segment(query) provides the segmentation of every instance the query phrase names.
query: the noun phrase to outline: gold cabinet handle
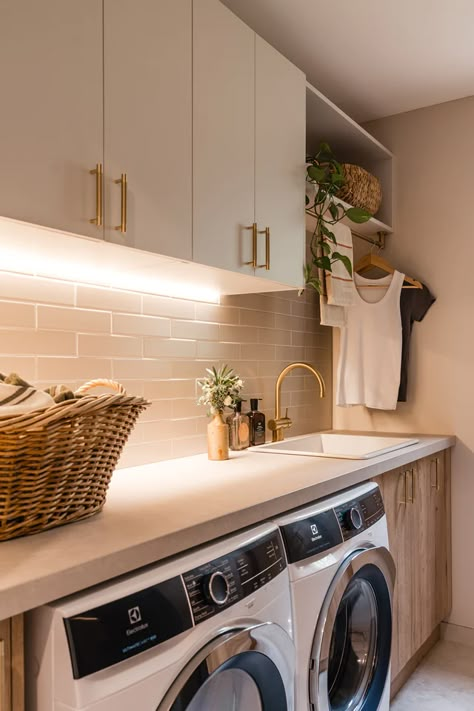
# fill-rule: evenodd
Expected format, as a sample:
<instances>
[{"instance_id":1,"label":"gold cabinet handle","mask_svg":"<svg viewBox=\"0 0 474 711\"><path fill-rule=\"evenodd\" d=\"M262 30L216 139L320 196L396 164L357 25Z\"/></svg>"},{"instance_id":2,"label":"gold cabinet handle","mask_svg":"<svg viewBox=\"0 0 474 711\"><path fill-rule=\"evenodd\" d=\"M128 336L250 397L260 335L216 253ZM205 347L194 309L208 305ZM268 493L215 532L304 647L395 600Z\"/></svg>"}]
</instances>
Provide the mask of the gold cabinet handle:
<instances>
[{"instance_id":1,"label":"gold cabinet handle","mask_svg":"<svg viewBox=\"0 0 474 711\"><path fill-rule=\"evenodd\" d=\"M414 504L415 500L416 493L415 488L415 469L413 468L407 471L408 472L406 473L410 475L411 484L410 489L411 495L409 500L407 501L411 504Z\"/></svg>"},{"instance_id":2,"label":"gold cabinet handle","mask_svg":"<svg viewBox=\"0 0 474 711\"><path fill-rule=\"evenodd\" d=\"M122 173L120 178L114 181L117 184L121 184L121 221L120 225L115 227L114 229L122 233L126 233L127 229L127 177L126 173Z\"/></svg>"},{"instance_id":3,"label":"gold cabinet handle","mask_svg":"<svg viewBox=\"0 0 474 711\"><path fill-rule=\"evenodd\" d=\"M5 641L2 639L0 639L0 709L3 709L6 702L6 687L7 689L6 680L6 656Z\"/></svg>"},{"instance_id":4,"label":"gold cabinet handle","mask_svg":"<svg viewBox=\"0 0 474 711\"><path fill-rule=\"evenodd\" d=\"M402 478L403 476L403 492L404 498L399 500L398 504L403 505L405 505L405 507L408 502L407 495L407 473L406 471L404 472L399 474L399 481L401 476Z\"/></svg>"},{"instance_id":5,"label":"gold cabinet handle","mask_svg":"<svg viewBox=\"0 0 474 711\"><path fill-rule=\"evenodd\" d=\"M90 220L90 224L95 224L98 228L102 226L103 222L103 168L101 163L97 163L95 169L89 171L91 175L96 175L96 216Z\"/></svg>"},{"instance_id":6,"label":"gold cabinet handle","mask_svg":"<svg viewBox=\"0 0 474 711\"><path fill-rule=\"evenodd\" d=\"M270 267L270 229L271 228L267 227L263 230L258 230L258 234L265 234L265 264L255 265L259 268L264 268L269 271Z\"/></svg>"},{"instance_id":7,"label":"gold cabinet handle","mask_svg":"<svg viewBox=\"0 0 474 711\"><path fill-rule=\"evenodd\" d=\"M256 269L257 265L257 223L254 222L251 226L246 226L245 229L252 231L252 260L244 263L247 265L249 265Z\"/></svg>"},{"instance_id":8,"label":"gold cabinet handle","mask_svg":"<svg viewBox=\"0 0 474 711\"><path fill-rule=\"evenodd\" d=\"M430 460L430 471L431 487L438 491L440 490L439 475L439 458L437 457L435 458ZM433 463L435 466L435 483L433 484L432 476L431 475L432 467Z\"/></svg>"}]
</instances>

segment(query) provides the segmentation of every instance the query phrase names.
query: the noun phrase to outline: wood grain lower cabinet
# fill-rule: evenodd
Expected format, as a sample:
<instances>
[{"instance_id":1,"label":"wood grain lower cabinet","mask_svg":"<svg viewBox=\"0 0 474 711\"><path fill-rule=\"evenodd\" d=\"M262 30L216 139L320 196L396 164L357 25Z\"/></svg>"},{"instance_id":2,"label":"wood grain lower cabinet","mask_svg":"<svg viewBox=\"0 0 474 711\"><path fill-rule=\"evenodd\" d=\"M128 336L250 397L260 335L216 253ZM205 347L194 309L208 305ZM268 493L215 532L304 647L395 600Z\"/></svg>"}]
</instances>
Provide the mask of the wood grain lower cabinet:
<instances>
[{"instance_id":1,"label":"wood grain lower cabinet","mask_svg":"<svg viewBox=\"0 0 474 711\"><path fill-rule=\"evenodd\" d=\"M376 479L382 491L386 511L391 553L395 561L397 572L393 606L392 681L403 673L449 613L451 605L450 459L448 451L416 461L407 467L390 471Z\"/></svg>"},{"instance_id":2,"label":"wood grain lower cabinet","mask_svg":"<svg viewBox=\"0 0 474 711\"><path fill-rule=\"evenodd\" d=\"M23 644L23 617L19 615L10 619L0 621L0 711L24 711L24 667Z\"/></svg>"}]
</instances>

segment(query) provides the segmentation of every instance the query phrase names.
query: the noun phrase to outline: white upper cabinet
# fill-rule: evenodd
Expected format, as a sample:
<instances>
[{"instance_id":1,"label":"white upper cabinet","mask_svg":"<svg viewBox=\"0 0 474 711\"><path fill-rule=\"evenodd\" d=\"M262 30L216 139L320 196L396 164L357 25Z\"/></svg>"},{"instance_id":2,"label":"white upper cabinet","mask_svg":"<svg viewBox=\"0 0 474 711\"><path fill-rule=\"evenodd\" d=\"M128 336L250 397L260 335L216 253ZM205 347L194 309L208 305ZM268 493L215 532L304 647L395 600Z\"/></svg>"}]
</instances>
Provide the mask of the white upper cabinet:
<instances>
[{"instance_id":1,"label":"white upper cabinet","mask_svg":"<svg viewBox=\"0 0 474 711\"><path fill-rule=\"evenodd\" d=\"M105 211L105 236L107 240L148 251L185 259L192 259L192 0L104 0L104 11ZM126 176L126 184L122 185L122 175Z\"/></svg>"},{"instance_id":2,"label":"white upper cabinet","mask_svg":"<svg viewBox=\"0 0 474 711\"><path fill-rule=\"evenodd\" d=\"M257 275L297 287L303 286L303 264L305 256L305 154L306 78L302 72L266 42L257 35L256 40L256 96L255 213L258 226Z\"/></svg>"},{"instance_id":3,"label":"white upper cabinet","mask_svg":"<svg viewBox=\"0 0 474 711\"><path fill-rule=\"evenodd\" d=\"M193 259L200 263L255 275L294 287L302 285L305 235L305 77L298 69L260 38L217 0L194 0L193 97L193 164L194 186L193 209ZM251 227L255 223L256 235Z\"/></svg>"},{"instance_id":4,"label":"white upper cabinet","mask_svg":"<svg viewBox=\"0 0 474 711\"><path fill-rule=\"evenodd\" d=\"M253 266L245 264L252 261L252 226L255 216L255 147L255 33L217 0L195 0L193 25L193 259L201 263L253 275Z\"/></svg>"},{"instance_id":5,"label":"white upper cabinet","mask_svg":"<svg viewBox=\"0 0 474 711\"><path fill-rule=\"evenodd\" d=\"M103 162L103 136L102 5L101 0L0 0L0 76L1 98L0 121L0 215L94 237L102 237L102 229L89 221L96 217L96 175L89 172Z\"/></svg>"}]
</instances>

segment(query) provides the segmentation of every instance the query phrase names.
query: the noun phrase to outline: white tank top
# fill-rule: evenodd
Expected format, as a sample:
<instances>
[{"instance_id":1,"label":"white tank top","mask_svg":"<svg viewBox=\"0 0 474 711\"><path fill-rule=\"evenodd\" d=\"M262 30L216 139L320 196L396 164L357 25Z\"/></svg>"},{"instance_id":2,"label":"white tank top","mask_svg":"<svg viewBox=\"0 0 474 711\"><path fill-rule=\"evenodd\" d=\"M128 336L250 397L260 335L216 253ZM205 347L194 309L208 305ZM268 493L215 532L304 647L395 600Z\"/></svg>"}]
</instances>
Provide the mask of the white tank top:
<instances>
[{"instance_id":1,"label":"white tank top","mask_svg":"<svg viewBox=\"0 0 474 711\"><path fill-rule=\"evenodd\" d=\"M354 295L353 303L347 309L346 326L341 329L341 344L337 376L337 387L336 404L341 406L364 405L370 408L392 410L396 409L400 378L402 339L402 330L400 310L400 294L405 276L396 270L393 274L376 281L382 285L389 285L387 289L363 288L368 284L374 284L374 280L355 274Z\"/></svg>"}]
</instances>

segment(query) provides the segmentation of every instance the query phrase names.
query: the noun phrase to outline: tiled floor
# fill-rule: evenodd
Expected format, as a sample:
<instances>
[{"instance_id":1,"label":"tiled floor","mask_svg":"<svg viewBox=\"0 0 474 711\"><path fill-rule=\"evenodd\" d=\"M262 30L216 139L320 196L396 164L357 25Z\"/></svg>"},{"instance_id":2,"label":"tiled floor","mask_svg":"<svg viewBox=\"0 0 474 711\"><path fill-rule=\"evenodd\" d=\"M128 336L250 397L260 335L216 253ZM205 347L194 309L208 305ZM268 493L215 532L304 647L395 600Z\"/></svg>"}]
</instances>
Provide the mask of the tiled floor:
<instances>
[{"instance_id":1,"label":"tiled floor","mask_svg":"<svg viewBox=\"0 0 474 711\"><path fill-rule=\"evenodd\" d=\"M391 711L474 711L474 647L466 646L454 642L440 641L428 655L396 697L391 706Z\"/></svg>"}]
</instances>

